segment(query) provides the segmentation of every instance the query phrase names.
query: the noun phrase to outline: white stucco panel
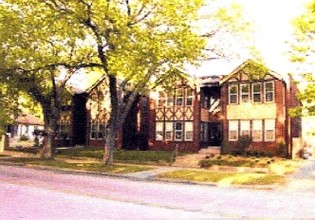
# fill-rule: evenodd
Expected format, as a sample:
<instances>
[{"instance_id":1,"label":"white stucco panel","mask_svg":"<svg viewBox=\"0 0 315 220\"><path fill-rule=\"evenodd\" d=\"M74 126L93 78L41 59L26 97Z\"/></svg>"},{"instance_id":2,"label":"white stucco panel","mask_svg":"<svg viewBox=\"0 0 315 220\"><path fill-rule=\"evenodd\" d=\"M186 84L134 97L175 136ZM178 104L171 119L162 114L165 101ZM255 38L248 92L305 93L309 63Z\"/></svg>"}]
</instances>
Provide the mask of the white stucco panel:
<instances>
[{"instance_id":1,"label":"white stucco panel","mask_svg":"<svg viewBox=\"0 0 315 220\"><path fill-rule=\"evenodd\" d=\"M277 118L277 113L276 115L277 110L276 105L275 103L262 104L242 103L244 104L236 105L228 105L227 108L227 119L231 120L232 119L245 119L243 120L250 119L262 119L269 118L269 119L273 118Z\"/></svg>"}]
</instances>

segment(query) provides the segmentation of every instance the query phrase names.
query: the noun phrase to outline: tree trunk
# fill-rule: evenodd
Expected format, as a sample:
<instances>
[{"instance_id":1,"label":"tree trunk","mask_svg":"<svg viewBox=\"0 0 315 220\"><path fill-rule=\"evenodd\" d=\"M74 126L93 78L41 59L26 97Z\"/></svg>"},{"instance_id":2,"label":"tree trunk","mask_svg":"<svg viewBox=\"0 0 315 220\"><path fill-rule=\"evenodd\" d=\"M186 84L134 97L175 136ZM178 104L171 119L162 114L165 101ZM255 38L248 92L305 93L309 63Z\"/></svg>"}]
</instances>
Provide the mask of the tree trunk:
<instances>
[{"instance_id":1,"label":"tree trunk","mask_svg":"<svg viewBox=\"0 0 315 220\"><path fill-rule=\"evenodd\" d=\"M44 110L44 124L45 134L42 148L39 153L40 157L44 159L53 159L54 157L54 143L55 135L57 124L57 122L59 118L58 109L56 109L52 110L49 103L49 105L42 105Z\"/></svg>"},{"instance_id":2,"label":"tree trunk","mask_svg":"<svg viewBox=\"0 0 315 220\"><path fill-rule=\"evenodd\" d=\"M104 152L103 162L107 165L109 165L113 163L113 159L114 159L113 155L115 147L115 141L116 133L117 133L113 127L113 125L111 125L109 126L113 128L109 128L108 132L106 136L106 142Z\"/></svg>"}]
</instances>

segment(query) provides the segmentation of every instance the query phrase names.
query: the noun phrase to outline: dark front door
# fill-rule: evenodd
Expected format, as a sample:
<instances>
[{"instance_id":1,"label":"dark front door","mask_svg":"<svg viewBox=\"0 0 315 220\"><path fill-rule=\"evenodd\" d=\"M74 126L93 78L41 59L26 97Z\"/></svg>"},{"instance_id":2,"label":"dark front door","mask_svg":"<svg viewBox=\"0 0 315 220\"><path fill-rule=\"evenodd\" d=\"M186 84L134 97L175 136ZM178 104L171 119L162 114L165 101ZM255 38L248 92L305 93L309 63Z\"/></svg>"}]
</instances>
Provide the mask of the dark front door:
<instances>
[{"instance_id":1,"label":"dark front door","mask_svg":"<svg viewBox=\"0 0 315 220\"><path fill-rule=\"evenodd\" d=\"M221 146L222 138L222 127L221 123L217 122L215 123L210 123L209 128L209 142L210 146Z\"/></svg>"}]
</instances>

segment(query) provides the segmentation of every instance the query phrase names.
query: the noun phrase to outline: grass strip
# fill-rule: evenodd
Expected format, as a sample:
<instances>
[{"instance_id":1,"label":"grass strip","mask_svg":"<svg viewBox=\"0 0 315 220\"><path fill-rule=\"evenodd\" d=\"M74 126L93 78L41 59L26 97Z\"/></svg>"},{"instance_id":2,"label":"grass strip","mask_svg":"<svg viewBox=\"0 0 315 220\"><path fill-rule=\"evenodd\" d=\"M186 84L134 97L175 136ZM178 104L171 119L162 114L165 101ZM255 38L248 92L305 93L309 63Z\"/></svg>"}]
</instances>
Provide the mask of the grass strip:
<instances>
[{"instance_id":1,"label":"grass strip","mask_svg":"<svg viewBox=\"0 0 315 220\"><path fill-rule=\"evenodd\" d=\"M161 178L183 180L202 182L221 183L225 184L240 185L264 185L279 184L284 183L285 179L283 176L276 175L272 174L252 173L243 173L212 171L208 171L186 170L180 170L176 171L160 174L156 177Z\"/></svg>"},{"instance_id":2,"label":"grass strip","mask_svg":"<svg viewBox=\"0 0 315 220\"><path fill-rule=\"evenodd\" d=\"M68 169L78 170L85 171L101 172L108 173L124 174L129 173L140 172L150 170L154 168L147 166L125 165L118 164L106 165L99 162L98 163L92 162L89 163L85 162L67 162L63 160L58 159L46 160L48 159L29 158L25 158L21 157L23 158L11 158L3 160L5 161L24 164L29 165L35 165L51 167L55 168Z\"/></svg>"}]
</instances>

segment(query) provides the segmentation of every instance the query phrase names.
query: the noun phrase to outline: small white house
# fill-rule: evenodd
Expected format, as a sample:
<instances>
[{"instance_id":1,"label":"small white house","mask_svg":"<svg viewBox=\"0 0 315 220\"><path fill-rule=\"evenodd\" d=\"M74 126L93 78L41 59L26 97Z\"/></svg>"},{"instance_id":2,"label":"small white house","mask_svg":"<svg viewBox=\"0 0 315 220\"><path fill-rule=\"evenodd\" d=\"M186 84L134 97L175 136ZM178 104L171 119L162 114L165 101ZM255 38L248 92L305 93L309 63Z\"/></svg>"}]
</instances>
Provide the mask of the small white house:
<instances>
[{"instance_id":1,"label":"small white house","mask_svg":"<svg viewBox=\"0 0 315 220\"><path fill-rule=\"evenodd\" d=\"M13 130L12 127L10 132L12 137L16 139L25 138L30 140L34 140L35 139L34 130L38 129L42 130L44 128L43 123L43 121L39 118L33 115L21 115L15 120L15 124L13 126Z\"/></svg>"}]
</instances>

